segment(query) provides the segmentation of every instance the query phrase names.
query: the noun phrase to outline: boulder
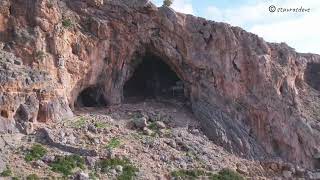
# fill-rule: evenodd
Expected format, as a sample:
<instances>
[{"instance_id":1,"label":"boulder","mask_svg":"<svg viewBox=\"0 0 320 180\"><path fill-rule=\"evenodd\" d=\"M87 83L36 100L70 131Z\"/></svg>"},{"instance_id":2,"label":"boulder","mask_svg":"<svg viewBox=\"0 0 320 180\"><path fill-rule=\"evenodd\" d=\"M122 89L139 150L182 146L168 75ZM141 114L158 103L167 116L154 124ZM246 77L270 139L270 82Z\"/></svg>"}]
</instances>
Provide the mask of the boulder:
<instances>
[{"instance_id":1,"label":"boulder","mask_svg":"<svg viewBox=\"0 0 320 180\"><path fill-rule=\"evenodd\" d=\"M292 178L292 173L293 172L289 171L286 170L282 172L283 176L285 179L289 179Z\"/></svg>"},{"instance_id":2,"label":"boulder","mask_svg":"<svg viewBox=\"0 0 320 180\"><path fill-rule=\"evenodd\" d=\"M165 129L166 127L166 126L163 122L159 121L156 121L155 123L158 128L161 129Z\"/></svg>"},{"instance_id":3,"label":"boulder","mask_svg":"<svg viewBox=\"0 0 320 180\"><path fill-rule=\"evenodd\" d=\"M147 128L147 119L144 117L140 117L142 118L137 118L133 120L133 122L136 128L141 129L145 128L146 126Z\"/></svg>"},{"instance_id":4,"label":"boulder","mask_svg":"<svg viewBox=\"0 0 320 180\"><path fill-rule=\"evenodd\" d=\"M79 172L76 173L74 177L74 180L89 180L89 175L87 173L79 171Z\"/></svg>"},{"instance_id":5,"label":"boulder","mask_svg":"<svg viewBox=\"0 0 320 180\"><path fill-rule=\"evenodd\" d=\"M308 171L307 174L307 178L311 180L316 180L320 179L320 172L314 172Z\"/></svg>"}]
</instances>

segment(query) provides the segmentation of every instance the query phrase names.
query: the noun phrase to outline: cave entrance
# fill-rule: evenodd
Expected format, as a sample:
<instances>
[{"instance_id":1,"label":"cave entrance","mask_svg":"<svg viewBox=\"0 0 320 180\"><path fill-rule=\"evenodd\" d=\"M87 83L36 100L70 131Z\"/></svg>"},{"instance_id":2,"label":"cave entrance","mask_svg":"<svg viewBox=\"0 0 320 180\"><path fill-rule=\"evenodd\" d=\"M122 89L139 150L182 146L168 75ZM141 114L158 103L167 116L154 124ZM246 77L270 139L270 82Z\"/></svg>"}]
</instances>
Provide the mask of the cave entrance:
<instances>
[{"instance_id":1,"label":"cave entrance","mask_svg":"<svg viewBox=\"0 0 320 180\"><path fill-rule=\"evenodd\" d=\"M169 98L184 99L184 86L182 81L172 69L162 60L158 57L153 55L147 55L142 58L142 62L136 67L134 72L130 79L125 83L123 91L125 102L129 102L143 100L147 99L164 98L168 99Z\"/></svg>"},{"instance_id":2,"label":"cave entrance","mask_svg":"<svg viewBox=\"0 0 320 180\"><path fill-rule=\"evenodd\" d=\"M320 64L318 63L308 63L305 72L305 79L307 84L316 90L320 91L320 77L319 79L320 71Z\"/></svg>"},{"instance_id":3,"label":"cave entrance","mask_svg":"<svg viewBox=\"0 0 320 180\"><path fill-rule=\"evenodd\" d=\"M98 86L93 86L85 89L80 93L76 101L75 106L76 107L103 107L107 106L107 102L103 94L103 88L102 88Z\"/></svg>"}]
</instances>

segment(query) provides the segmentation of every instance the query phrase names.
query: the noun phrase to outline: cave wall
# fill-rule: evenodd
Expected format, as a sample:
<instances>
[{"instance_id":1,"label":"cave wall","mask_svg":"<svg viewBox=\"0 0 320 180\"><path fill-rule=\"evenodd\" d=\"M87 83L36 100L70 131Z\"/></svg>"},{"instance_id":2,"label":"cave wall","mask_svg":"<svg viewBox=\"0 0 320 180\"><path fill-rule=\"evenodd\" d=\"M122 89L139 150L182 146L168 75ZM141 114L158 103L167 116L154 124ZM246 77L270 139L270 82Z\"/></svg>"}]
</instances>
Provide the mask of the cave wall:
<instances>
[{"instance_id":1,"label":"cave wall","mask_svg":"<svg viewBox=\"0 0 320 180\"><path fill-rule=\"evenodd\" d=\"M14 121L13 116L26 97L26 90L30 90L37 101L38 106L34 111L39 122L47 122L64 119L69 116L79 95L84 89L99 84L107 104L120 104L123 100L123 86L132 75L139 60L148 52L157 56L167 63L184 83L194 113L198 118L208 136L229 151L248 158L271 158L278 157L306 167L314 167L314 155L319 152L319 141L318 117L314 110L319 101L319 92L305 81L307 63L320 63L319 55L298 53L285 44L266 43L263 39L240 28L179 13L165 7L158 8L144 0L116 0L94 3L90 0L70 0L56 1L38 0L12 1L4 0L0 13L0 35L7 34L6 38L0 38L4 51L11 52L12 56L6 59L21 58L21 66L24 72L44 71L50 80L41 81L42 74L36 74L36 85L29 83L18 85L7 79L11 75L5 66L15 67L14 62L1 66L1 85L6 88L0 90L3 98L14 97L11 93L16 92L23 98L0 103L0 109L11 113L8 118L0 117ZM27 16L25 11L9 11L9 9L22 9L28 7L35 16ZM24 83L28 73L26 73L12 78ZM315 103L307 103L311 98Z\"/></svg>"}]
</instances>

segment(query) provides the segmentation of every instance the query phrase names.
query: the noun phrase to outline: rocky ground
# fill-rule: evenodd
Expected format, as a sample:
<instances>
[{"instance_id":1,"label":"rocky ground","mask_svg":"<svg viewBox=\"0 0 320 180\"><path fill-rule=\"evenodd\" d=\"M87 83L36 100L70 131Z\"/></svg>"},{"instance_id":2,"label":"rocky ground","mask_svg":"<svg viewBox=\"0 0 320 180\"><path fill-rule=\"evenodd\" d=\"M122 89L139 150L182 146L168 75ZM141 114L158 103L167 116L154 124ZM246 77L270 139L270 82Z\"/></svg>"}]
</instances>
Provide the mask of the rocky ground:
<instances>
[{"instance_id":1,"label":"rocky ground","mask_svg":"<svg viewBox=\"0 0 320 180\"><path fill-rule=\"evenodd\" d=\"M221 147L216 145L205 136L199 128L198 123L187 106L179 101L159 101L149 100L141 103L127 104L105 108L81 108L76 112L77 116L71 119L66 119L59 123L53 124L37 124L34 128L38 130L28 135L17 133L1 136L0 143L1 156L0 160L2 176L19 178L36 179L36 177L52 179L66 177L78 179L169 179L177 177L184 179L192 178L199 179L212 179L219 177L213 175L227 169L231 169L226 173L234 173L234 178L242 176L251 179L290 179L299 175L299 170L287 168L276 163L261 163L240 158L227 152Z\"/></svg>"}]
</instances>

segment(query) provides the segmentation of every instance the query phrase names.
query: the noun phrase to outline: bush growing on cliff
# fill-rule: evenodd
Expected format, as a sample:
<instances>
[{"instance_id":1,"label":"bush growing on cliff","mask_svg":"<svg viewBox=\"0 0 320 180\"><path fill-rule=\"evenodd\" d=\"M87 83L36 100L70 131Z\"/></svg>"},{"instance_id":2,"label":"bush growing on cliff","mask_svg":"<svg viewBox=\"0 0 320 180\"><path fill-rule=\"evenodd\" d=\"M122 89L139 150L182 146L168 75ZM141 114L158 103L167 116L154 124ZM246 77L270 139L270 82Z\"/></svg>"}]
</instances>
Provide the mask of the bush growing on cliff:
<instances>
[{"instance_id":1,"label":"bush growing on cliff","mask_svg":"<svg viewBox=\"0 0 320 180\"><path fill-rule=\"evenodd\" d=\"M220 171L216 174L210 173L212 172L208 172L198 169L193 169L191 170L179 170L171 172L171 176L177 179L198 179L201 177L206 177L211 180L244 180L244 178L238 173L232 170L228 169L224 169Z\"/></svg>"},{"instance_id":2,"label":"bush growing on cliff","mask_svg":"<svg viewBox=\"0 0 320 180\"><path fill-rule=\"evenodd\" d=\"M81 128L85 127L87 123L87 119L84 117L79 117L79 119L78 119L74 122L73 123L71 126L74 128L80 129Z\"/></svg>"},{"instance_id":3,"label":"bush growing on cliff","mask_svg":"<svg viewBox=\"0 0 320 180\"><path fill-rule=\"evenodd\" d=\"M25 160L28 162L41 159L47 152L47 150L39 144L36 144L32 146L30 150L29 149L25 157Z\"/></svg>"},{"instance_id":4,"label":"bush growing on cliff","mask_svg":"<svg viewBox=\"0 0 320 180\"><path fill-rule=\"evenodd\" d=\"M119 138L112 138L109 142L106 147L109 149L113 149L119 147L121 144L121 142Z\"/></svg>"},{"instance_id":5,"label":"bush growing on cliff","mask_svg":"<svg viewBox=\"0 0 320 180\"><path fill-rule=\"evenodd\" d=\"M47 8L52 9L54 5L53 4L52 0L49 0L46 4Z\"/></svg>"},{"instance_id":6,"label":"bush growing on cliff","mask_svg":"<svg viewBox=\"0 0 320 180\"><path fill-rule=\"evenodd\" d=\"M52 162L49 166L51 167L52 171L61 173L65 176L67 176L71 175L73 170L76 168L84 169L85 165L85 162L83 158L77 155L71 155L67 156L57 156L54 162Z\"/></svg>"},{"instance_id":7,"label":"bush growing on cliff","mask_svg":"<svg viewBox=\"0 0 320 180\"><path fill-rule=\"evenodd\" d=\"M9 166L7 165L5 170L2 170L4 171L0 173L0 177L8 177L12 175L12 172Z\"/></svg>"},{"instance_id":8,"label":"bush growing on cliff","mask_svg":"<svg viewBox=\"0 0 320 180\"><path fill-rule=\"evenodd\" d=\"M62 23L63 27L67 28L72 26L72 21L69 19L63 19Z\"/></svg>"},{"instance_id":9,"label":"bush growing on cliff","mask_svg":"<svg viewBox=\"0 0 320 180\"><path fill-rule=\"evenodd\" d=\"M113 158L111 159L107 159L101 160L98 164L97 162L97 167L100 168L102 173L108 173L109 170L115 168L119 165L123 167L123 169L122 173L118 175L117 179L120 180L130 180L134 179L134 177L139 170L139 169L134 166L128 159L124 158L124 159L117 158Z\"/></svg>"},{"instance_id":10,"label":"bush growing on cliff","mask_svg":"<svg viewBox=\"0 0 320 180\"><path fill-rule=\"evenodd\" d=\"M47 57L46 53L42 51L37 51L35 54L36 59L43 61L45 57L46 58Z\"/></svg>"},{"instance_id":11,"label":"bush growing on cliff","mask_svg":"<svg viewBox=\"0 0 320 180\"><path fill-rule=\"evenodd\" d=\"M164 0L163 3L164 6L170 7L172 5L173 1L174 0Z\"/></svg>"},{"instance_id":12,"label":"bush growing on cliff","mask_svg":"<svg viewBox=\"0 0 320 180\"><path fill-rule=\"evenodd\" d=\"M40 179L37 174L31 174L27 176L26 179L27 180L40 180Z\"/></svg>"},{"instance_id":13,"label":"bush growing on cliff","mask_svg":"<svg viewBox=\"0 0 320 180\"><path fill-rule=\"evenodd\" d=\"M93 125L98 129L104 129L110 126L108 125L110 124L108 124L104 122L97 122Z\"/></svg>"},{"instance_id":14,"label":"bush growing on cliff","mask_svg":"<svg viewBox=\"0 0 320 180\"><path fill-rule=\"evenodd\" d=\"M196 179L202 176L210 176L213 174L209 173L208 173L202 170L194 169L192 170L179 170L171 172L171 176L178 179Z\"/></svg>"},{"instance_id":15,"label":"bush growing on cliff","mask_svg":"<svg viewBox=\"0 0 320 180\"><path fill-rule=\"evenodd\" d=\"M213 180L245 180L245 178L244 178L238 173L230 169L224 169L220 171L219 172L219 173L214 175L209 179Z\"/></svg>"}]
</instances>

